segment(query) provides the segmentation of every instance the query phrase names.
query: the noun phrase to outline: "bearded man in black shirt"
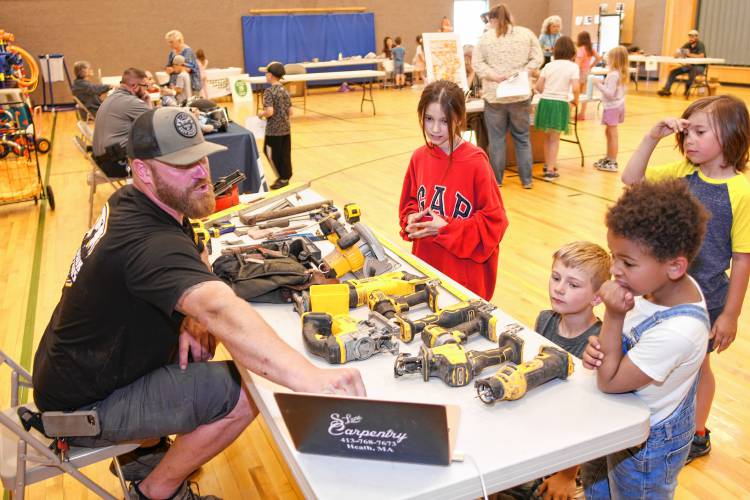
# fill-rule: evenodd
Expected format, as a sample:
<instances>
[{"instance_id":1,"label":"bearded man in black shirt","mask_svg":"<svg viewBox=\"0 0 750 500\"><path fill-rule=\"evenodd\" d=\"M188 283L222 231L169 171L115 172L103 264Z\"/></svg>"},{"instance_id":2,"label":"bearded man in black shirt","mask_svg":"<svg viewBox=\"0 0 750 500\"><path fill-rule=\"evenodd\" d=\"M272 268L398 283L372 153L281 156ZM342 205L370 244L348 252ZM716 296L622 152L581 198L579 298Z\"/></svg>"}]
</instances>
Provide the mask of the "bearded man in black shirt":
<instances>
[{"instance_id":1,"label":"bearded man in black shirt","mask_svg":"<svg viewBox=\"0 0 750 500\"><path fill-rule=\"evenodd\" d=\"M152 471L145 470L142 481L131 483L130 498L197 498L186 482L188 475L230 445L258 414L255 406L242 386L234 362L211 362L215 340L223 342L236 361L252 371L296 391L364 395L365 390L357 369L318 369L283 342L252 307L209 271L206 252L195 247L188 218L204 217L214 210L214 198L207 155L226 148L205 141L194 117L179 108L162 108L148 111L136 119L129 136L128 153L134 183L117 191L108 201L95 225L85 236L71 266L61 297L35 354L33 376L35 401L40 410L97 410L102 433L95 439L79 438L71 443L92 446L131 441L147 442L174 434L179 435Z\"/></svg>"}]
</instances>

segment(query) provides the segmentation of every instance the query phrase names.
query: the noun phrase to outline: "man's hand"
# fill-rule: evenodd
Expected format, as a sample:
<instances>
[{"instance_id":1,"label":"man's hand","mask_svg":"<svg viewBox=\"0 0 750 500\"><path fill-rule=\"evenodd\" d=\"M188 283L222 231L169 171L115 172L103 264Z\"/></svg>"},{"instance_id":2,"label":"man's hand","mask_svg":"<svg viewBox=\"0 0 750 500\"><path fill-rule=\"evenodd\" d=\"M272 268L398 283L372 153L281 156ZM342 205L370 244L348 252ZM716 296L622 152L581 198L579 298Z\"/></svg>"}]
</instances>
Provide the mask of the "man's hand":
<instances>
[{"instance_id":1,"label":"man's hand","mask_svg":"<svg viewBox=\"0 0 750 500\"><path fill-rule=\"evenodd\" d=\"M203 362L212 359L215 352L216 344L216 340L207 329L196 320L188 316L183 321L180 328L179 345L179 364L181 369L186 369L188 362L188 354L191 353L194 361L199 362Z\"/></svg>"},{"instance_id":2,"label":"man's hand","mask_svg":"<svg viewBox=\"0 0 750 500\"><path fill-rule=\"evenodd\" d=\"M316 393L323 394L334 394L363 397L367 395L365 389L360 373L357 369L349 368L335 368L331 369L317 369L297 387L292 387L295 391Z\"/></svg>"},{"instance_id":3,"label":"man's hand","mask_svg":"<svg viewBox=\"0 0 750 500\"><path fill-rule=\"evenodd\" d=\"M690 124L688 120L680 118L666 118L659 121L649 132L649 137L655 140L659 140L672 134L686 131Z\"/></svg>"},{"instance_id":4,"label":"man's hand","mask_svg":"<svg viewBox=\"0 0 750 500\"><path fill-rule=\"evenodd\" d=\"M714 347L717 353L719 353L728 348L735 339L737 331L737 318L726 312L719 315L712 328L710 334L710 338L712 338Z\"/></svg>"},{"instance_id":5,"label":"man's hand","mask_svg":"<svg viewBox=\"0 0 750 500\"><path fill-rule=\"evenodd\" d=\"M445 226L449 223L437 213L431 209L426 209L411 215L407 218L407 225L405 230L410 239L417 239L429 236L436 236L441 228ZM420 222L419 221L426 215L432 216L432 220Z\"/></svg>"},{"instance_id":6,"label":"man's hand","mask_svg":"<svg viewBox=\"0 0 750 500\"><path fill-rule=\"evenodd\" d=\"M624 315L634 307L634 298L633 293L614 281L606 281L600 288L598 293L607 310L611 314Z\"/></svg>"},{"instance_id":7,"label":"man's hand","mask_svg":"<svg viewBox=\"0 0 750 500\"><path fill-rule=\"evenodd\" d=\"M571 479L562 472L558 472L545 480L538 488L535 493L537 496L541 496L544 500L571 500L575 498L576 492L575 476Z\"/></svg>"},{"instance_id":8,"label":"man's hand","mask_svg":"<svg viewBox=\"0 0 750 500\"><path fill-rule=\"evenodd\" d=\"M583 366L588 369L594 370L601 365L604 355L601 351L601 347L598 339L595 335L588 338L588 343L582 357Z\"/></svg>"}]
</instances>

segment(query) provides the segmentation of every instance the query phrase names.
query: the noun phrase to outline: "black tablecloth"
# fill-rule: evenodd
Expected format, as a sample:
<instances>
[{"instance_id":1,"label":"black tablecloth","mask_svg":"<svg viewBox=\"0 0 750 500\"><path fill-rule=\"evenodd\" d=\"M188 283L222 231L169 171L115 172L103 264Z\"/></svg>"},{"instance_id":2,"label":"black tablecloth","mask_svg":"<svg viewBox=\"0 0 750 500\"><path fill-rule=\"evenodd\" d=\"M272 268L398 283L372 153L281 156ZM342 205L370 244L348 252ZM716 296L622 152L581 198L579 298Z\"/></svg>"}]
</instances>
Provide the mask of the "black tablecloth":
<instances>
[{"instance_id":1,"label":"black tablecloth","mask_svg":"<svg viewBox=\"0 0 750 500\"><path fill-rule=\"evenodd\" d=\"M209 134L205 136L208 141L225 146L229 149L209 156L212 176L214 181L237 170L242 171L247 178L240 185L240 193L255 193L260 190L261 182L258 160L259 153L254 136L249 130L233 122L228 125L228 131Z\"/></svg>"}]
</instances>

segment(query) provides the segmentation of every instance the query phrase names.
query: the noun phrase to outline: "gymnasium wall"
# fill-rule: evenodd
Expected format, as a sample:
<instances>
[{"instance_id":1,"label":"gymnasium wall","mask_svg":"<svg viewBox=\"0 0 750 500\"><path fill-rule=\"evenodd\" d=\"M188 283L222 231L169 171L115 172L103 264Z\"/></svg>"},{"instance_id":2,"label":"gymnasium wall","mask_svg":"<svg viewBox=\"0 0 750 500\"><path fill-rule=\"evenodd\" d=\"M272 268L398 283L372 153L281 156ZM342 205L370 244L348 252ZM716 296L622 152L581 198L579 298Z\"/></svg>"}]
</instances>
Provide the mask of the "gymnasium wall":
<instances>
[{"instance_id":1,"label":"gymnasium wall","mask_svg":"<svg viewBox=\"0 0 750 500\"><path fill-rule=\"evenodd\" d=\"M33 54L63 53L71 71L73 62L79 59L87 59L106 76L119 75L127 65L159 71L165 63L168 47L163 38L164 33L170 29L180 29L190 47L205 49L211 67L242 66L241 16L249 14L249 8L336 7L346 6L347 2L340 0L223 0L219 1L189 0L153 2L149 0L2 0L0 28L15 34L17 43ZM355 0L348 4L363 7L375 14L377 46L381 46L384 35L403 37L409 61L414 53L416 34L437 29L443 15L452 16L453 0ZM573 0L504 0L513 13L517 24L528 27L537 34L544 18L553 13L562 15L565 24L569 26ZM653 53L659 53L665 0L639 0L636 9L637 25L634 42ZM67 99L68 90L59 84L55 90L58 101Z\"/></svg>"}]
</instances>

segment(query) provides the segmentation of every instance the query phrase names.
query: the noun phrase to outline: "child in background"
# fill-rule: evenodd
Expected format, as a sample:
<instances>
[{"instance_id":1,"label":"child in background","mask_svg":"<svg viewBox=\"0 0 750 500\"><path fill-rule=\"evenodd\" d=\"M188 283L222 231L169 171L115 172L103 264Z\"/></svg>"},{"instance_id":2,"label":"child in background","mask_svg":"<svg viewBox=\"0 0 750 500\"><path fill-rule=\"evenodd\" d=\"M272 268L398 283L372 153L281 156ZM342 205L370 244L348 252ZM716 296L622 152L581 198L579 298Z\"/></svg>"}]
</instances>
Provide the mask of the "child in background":
<instances>
[{"instance_id":1,"label":"child in background","mask_svg":"<svg viewBox=\"0 0 750 500\"><path fill-rule=\"evenodd\" d=\"M576 53L575 60L580 69L580 91L583 91L587 81L589 73L592 67L598 64L602 58L593 48L590 35L587 31L581 31L578 35L576 44L578 48ZM585 120L586 102L582 102L577 118L579 120Z\"/></svg>"},{"instance_id":2,"label":"child in background","mask_svg":"<svg viewBox=\"0 0 750 500\"><path fill-rule=\"evenodd\" d=\"M272 62L267 65L266 81L271 84L263 92L263 110L257 116L268 119L264 141L264 152L278 178L271 186L272 191L287 186L292 175L291 148L291 134L290 119L292 115L291 100L289 94L283 86L281 80L285 74L284 66L279 62Z\"/></svg>"},{"instance_id":3,"label":"child in background","mask_svg":"<svg viewBox=\"0 0 750 500\"><path fill-rule=\"evenodd\" d=\"M200 96L205 99L208 99L207 84L207 79L206 70L208 66L208 61L203 50L204 49L198 49L195 55L199 66L201 78L201 85Z\"/></svg>"},{"instance_id":4,"label":"child in background","mask_svg":"<svg viewBox=\"0 0 750 500\"><path fill-rule=\"evenodd\" d=\"M666 499L674 496L679 471L687 458L695 425L695 396L699 373L708 342L709 322L706 304L698 284L687 273L689 265L699 252L705 231L708 214L683 180L672 179L654 183L644 182L628 187L606 216L607 240L613 259L612 269L613 281L607 281L600 288L599 295L606 308L600 336L590 338L583 359L585 367L597 370L597 383L600 390L607 393L632 392L647 405L650 411L650 434L643 444L607 456L608 474L595 488L616 498L643 498Z\"/></svg>"},{"instance_id":5,"label":"child in background","mask_svg":"<svg viewBox=\"0 0 750 500\"><path fill-rule=\"evenodd\" d=\"M684 178L695 196L700 200L711 214L704 243L697 258L690 269L690 273L699 283L706 297L711 325L711 342L709 352L715 348L719 353L728 348L735 339L739 317L750 275L750 183L743 173L746 168L750 143L750 120L745 102L729 95L702 98L696 101L685 110L680 119L670 118L658 122L644 138L625 169L621 180L627 184L637 183L643 179ZM709 430L705 427L715 391L715 381L707 354L703 363L697 396L696 431L688 461L708 453L711 447ZM678 147L685 156L684 160L661 166L647 167L650 156L661 139L675 133ZM731 273L728 279L726 272L731 266Z\"/></svg>"},{"instance_id":6,"label":"child in background","mask_svg":"<svg viewBox=\"0 0 750 500\"><path fill-rule=\"evenodd\" d=\"M421 83L423 79L423 73L426 68L424 54L423 42L422 35L418 35L416 38L417 45L415 54L412 62L413 66L413 71L412 75L413 83L413 87Z\"/></svg>"},{"instance_id":7,"label":"child in background","mask_svg":"<svg viewBox=\"0 0 750 500\"><path fill-rule=\"evenodd\" d=\"M405 54L405 49L401 46L402 40L398 35L395 39L395 47L393 47L392 52L394 66L395 84L397 88L401 89L405 84L404 62Z\"/></svg>"},{"instance_id":8,"label":"child in background","mask_svg":"<svg viewBox=\"0 0 750 500\"><path fill-rule=\"evenodd\" d=\"M544 150L545 160L543 171L543 179L549 181L558 177L557 162L561 132L568 132L570 114L569 93L572 87L573 95L573 107L577 104L579 97L579 67L572 61L576 56L576 50L571 38L562 35L557 41L553 50L554 60L547 64L542 70L536 84L536 91L542 94L536 110L534 124L536 128L545 132Z\"/></svg>"},{"instance_id":9,"label":"child in background","mask_svg":"<svg viewBox=\"0 0 750 500\"><path fill-rule=\"evenodd\" d=\"M162 106L184 106L187 101L192 95L192 87L189 73L185 64L185 58L181 55L177 55L173 57L172 66L172 73L175 78L174 83L167 88L162 88Z\"/></svg>"},{"instance_id":10,"label":"child in background","mask_svg":"<svg viewBox=\"0 0 750 500\"><path fill-rule=\"evenodd\" d=\"M597 292L602 284L610 278L611 259L608 252L598 245L585 241L576 241L563 246L554 253L549 285L550 310L540 311L533 329L541 335L580 359L587 345L589 336L599 336L602 323L594 314L593 309L600 301ZM503 492L502 498L546 498L561 499L576 498L576 477L580 466L574 466L544 478L532 481ZM588 498L602 498L591 496L589 489L606 476L607 472L606 458L602 457L581 465L581 479Z\"/></svg>"},{"instance_id":11,"label":"child in background","mask_svg":"<svg viewBox=\"0 0 750 500\"><path fill-rule=\"evenodd\" d=\"M618 168L617 155L619 145L618 124L624 122L625 108L625 97L629 73L628 55L626 47L619 46L608 51L607 56L608 72L603 82L596 78L592 83L601 91L603 111L601 123L605 126L605 134L607 142L607 152L605 157L595 162L594 167L600 170L616 172Z\"/></svg>"},{"instance_id":12,"label":"child in background","mask_svg":"<svg viewBox=\"0 0 750 500\"><path fill-rule=\"evenodd\" d=\"M461 139L461 135L466 120L464 92L453 82L440 80L425 86L418 105L418 114L426 144L414 151L404 179L399 208L401 235L405 240L413 242L412 253L487 300L491 300L496 282L499 246L508 223L503 204L487 155L483 150Z\"/></svg>"}]
</instances>

